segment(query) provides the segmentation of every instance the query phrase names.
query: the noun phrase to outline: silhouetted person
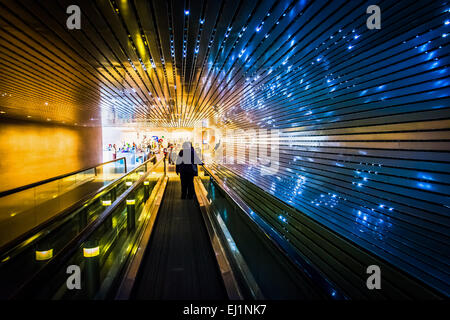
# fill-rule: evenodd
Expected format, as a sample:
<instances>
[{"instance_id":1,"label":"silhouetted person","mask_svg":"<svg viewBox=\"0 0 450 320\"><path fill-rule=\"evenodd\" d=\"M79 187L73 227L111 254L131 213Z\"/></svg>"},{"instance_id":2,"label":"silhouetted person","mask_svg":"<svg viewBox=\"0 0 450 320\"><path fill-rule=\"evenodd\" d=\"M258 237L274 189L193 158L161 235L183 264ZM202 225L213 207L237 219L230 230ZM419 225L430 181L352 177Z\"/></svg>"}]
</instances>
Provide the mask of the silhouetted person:
<instances>
[{"instance_id":1,"label":"silhouetted person","mask_svg":"<svg viewBox=\"0 0 450 320\"><path fill-rule=\"evenodd\" d=\"M202 163L200 159L199 159L190 142L184 142L182 148L179 153L176 162L176 173L180 175L181 185L181 189L182 193L181 198L185 199L187 195L187 199L192 199L195 193L193 181L194 177L198 175L198 170L197 165Z\"/></svg>"}]
</instances>

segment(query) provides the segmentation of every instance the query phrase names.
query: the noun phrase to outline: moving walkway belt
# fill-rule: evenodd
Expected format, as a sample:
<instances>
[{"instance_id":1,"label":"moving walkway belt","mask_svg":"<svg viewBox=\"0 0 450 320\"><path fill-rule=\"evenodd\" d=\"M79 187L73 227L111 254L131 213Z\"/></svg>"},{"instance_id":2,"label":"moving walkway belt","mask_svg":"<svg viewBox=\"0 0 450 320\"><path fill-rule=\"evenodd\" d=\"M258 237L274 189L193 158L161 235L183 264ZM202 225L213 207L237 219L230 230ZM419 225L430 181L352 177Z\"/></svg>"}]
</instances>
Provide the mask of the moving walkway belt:
<instances>
[{"instance_id":1,"label":"moving walkway belt","mask_svg":"<svg viewBox=\"0 0 450 320\"><path fill-rule=\"evenodd\" d=\"M156 224L137 279L132 298L139 299L169 299L173 300L182 299L213 299L218 300L228 298L222 281L201 214L195 200L189 199L181 199L181 184L178 178L170 178L157 218Z\"/></svg>"}]
</instances>

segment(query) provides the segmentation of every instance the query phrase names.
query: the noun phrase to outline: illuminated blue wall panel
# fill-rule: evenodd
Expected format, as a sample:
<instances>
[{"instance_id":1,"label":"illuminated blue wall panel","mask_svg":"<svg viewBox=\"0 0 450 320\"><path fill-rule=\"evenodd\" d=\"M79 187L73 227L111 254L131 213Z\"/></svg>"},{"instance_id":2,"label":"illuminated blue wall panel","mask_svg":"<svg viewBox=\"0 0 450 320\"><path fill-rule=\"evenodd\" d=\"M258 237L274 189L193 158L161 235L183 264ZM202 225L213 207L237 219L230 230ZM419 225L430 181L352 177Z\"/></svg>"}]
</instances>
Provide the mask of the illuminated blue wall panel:
<instances>
[{"instance_id":1,"label":"illuminated blue wall panel","mask_svg":"<svg viewBox=\"0 0 450 320\"><path fill-rule=\"evenodd\" d=\"M222 128L261 129L280 130L279 170L276 175L261 175L260 166L228 164L227 166L285 202L357 244L448 295L449 289L450 164L449 55L450 5L443 1L379 1L375 3L363 2L313 1L302 7L294 7L270 34L277 37L268 46L254 41L246 45L246 66L227 71L238 79L233 85L242 88L231 93L217 91L217 104L226 109ZM366 25L368 4L377 4L381 9L381 30L369 30ZM248 154L248 146L259 142L255 141L227 143L227 149L235 147L237 155ZM265 35L272 26L264 24L261 32Z\"/></svg>"}]
</instances>

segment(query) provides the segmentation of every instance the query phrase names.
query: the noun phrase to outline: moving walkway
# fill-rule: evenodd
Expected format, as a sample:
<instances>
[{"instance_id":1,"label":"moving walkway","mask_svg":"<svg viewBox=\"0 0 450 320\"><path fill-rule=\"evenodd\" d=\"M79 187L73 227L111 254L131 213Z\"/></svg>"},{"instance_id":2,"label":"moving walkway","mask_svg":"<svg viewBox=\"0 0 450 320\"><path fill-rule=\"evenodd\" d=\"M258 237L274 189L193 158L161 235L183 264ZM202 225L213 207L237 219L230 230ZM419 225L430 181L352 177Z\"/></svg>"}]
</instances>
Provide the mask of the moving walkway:
<instances>
[{"instance_id":1,"label":"moving walkway","mask_svg":"<svg viewBox=\"0 0 450 320\"><path fill-rule=\"evenodd\" d=\"M196 200L180 200L180 179L166 168L166 163L153 160L144 163L86 202L76 211L51 225L43 228L33 236L0 254L1 299L165 299L169 300L198 299L290 299L313 300L378 299L438 299L443 297L438 292L335 234L310 218L243 179L229 168L214 164L204 166L195 181ZM366 285L368 265L378 265L383 271L383 290L369 290ZM80 288L73 288L74 276L76 267L81 271Z\"/></svg>"}]
</instances>

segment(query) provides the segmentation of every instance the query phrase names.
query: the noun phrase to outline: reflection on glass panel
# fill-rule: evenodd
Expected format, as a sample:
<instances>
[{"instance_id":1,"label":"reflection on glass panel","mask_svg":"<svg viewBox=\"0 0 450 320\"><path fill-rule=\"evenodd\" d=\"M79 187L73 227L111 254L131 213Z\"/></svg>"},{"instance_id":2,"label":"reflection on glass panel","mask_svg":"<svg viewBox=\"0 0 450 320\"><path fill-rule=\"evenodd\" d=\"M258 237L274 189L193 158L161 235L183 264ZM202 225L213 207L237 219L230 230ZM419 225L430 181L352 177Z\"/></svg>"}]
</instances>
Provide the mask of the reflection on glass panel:
<instances>
[{"instance_id":1,"label":"reflection on glass panel","mask_svg":"<svg viewBox=\"0 0 450 320\"><path fill-rule=\"evenodd\" d=\"M149 212L143 210L148 198L150 202L155 200L149 197L162 173L151 176L147 179L148 183L142 183L105 218L103 222L78 249L76 253L66 263L80 266L83 276L81 290L68 290L66 284L67 275L64 270L60 270L53 278L52 284L38 293L38 298L67 299L76 299L111 298L116 281L121 275L130 255L135 253L138 236L148 220Z\"/></svg>"},{"instance_id":2,"label":"reflection on glass panel","mask_svg":"<svg viewBox=\"0 0 450 320\"><path fill-rule=\"evenodd\" d=\"M136 181L142 177L141 172L148 172L146 165L139 168L111 184L93 197L87 200L71 213L58 219L38 233L7 251L0 252L0 299L6 298L12 294L19 283L25 281L44 266L46 262L59 254L64 247L90 224L100 217L118 198L131 188ZM121 233L127 229L127 225L134 223L135 228L141 226L145 219L142 209L162 174L150 174L136 189L125 202L115 209L114 213L103 227L97 232L104 233L99 239L102 248L106 248L115 242L116 237L121 237ZM134 209L133 223L127 215L127 210L132 205ZM29 188L28 192L35 191ZM13 199L12 204L18 199ZM131 185L126 184L131 181ZM114 256L110 255L108 259ZM153 167L149 166L149 170ZM14 194L10 196L18 196Z\"/></svg>"},{"instance_id":3,"label":"reflection on glass panel","mask_svg":"<svg viewBox=\"0 0 450 320\"><path fill-rule=\"evenodd\" d=\"M97 191L101 188L107 186L113 181L123 176L126 172L126 164L124 159L117 159L116 161L104 164L46 183L5 196L0 198L0 248L4 245L59 213L67 209L84 197Z\"/></svg>"}]
</instances>

